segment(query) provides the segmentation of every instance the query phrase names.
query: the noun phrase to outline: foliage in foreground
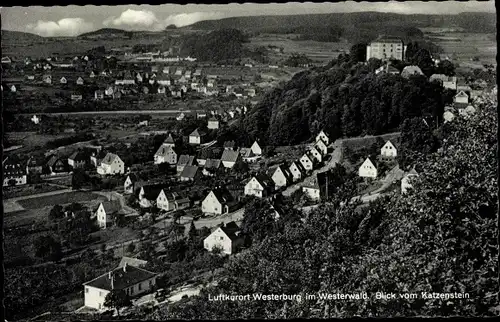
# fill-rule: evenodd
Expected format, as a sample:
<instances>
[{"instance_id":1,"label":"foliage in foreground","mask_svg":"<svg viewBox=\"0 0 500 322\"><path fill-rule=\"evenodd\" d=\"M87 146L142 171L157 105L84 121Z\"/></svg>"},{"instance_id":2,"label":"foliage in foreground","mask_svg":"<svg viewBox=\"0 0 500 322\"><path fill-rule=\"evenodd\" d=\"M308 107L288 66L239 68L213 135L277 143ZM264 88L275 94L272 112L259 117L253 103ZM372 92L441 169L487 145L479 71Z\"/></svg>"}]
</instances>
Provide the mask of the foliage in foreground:
<instances>
[{"instance_id":1,"label":"foliage in foreground","mask_svg":"<svg viewBox=\"0 0 500 322\"><path fill-rule=\"evenodd\" d=\"M495 109L483 112L469 120L460 119L456 122L445 124L441 130L444 134L440 150L425 157L418 166L423 170L414 183L414 189L404 196L393 195L377 202L360 211L352 206L340 206L340 199L334 201L334 206L322 206L308 215L306 221L294 220L286 222L283 229L278 230L253 245L249 250L230 260L226 267L225 278L216 286L205 290L198 296L154 313L147 317L155 319L201 319L342 317L365 316L377 317L390 316L491 316L490 309L496 305L497 277L496 257L498 253L495 240L497 203L496 128L497 120ZM367 292L370 298L365 301L208 301L208 295L227 294L315 294L319 292L330 293L348 293ZM463 292L470 294L470 299L423 299L420 292L441 293ZM418 299L375 300L374 292L417 293Z\"/></svg>"}]
</instances>

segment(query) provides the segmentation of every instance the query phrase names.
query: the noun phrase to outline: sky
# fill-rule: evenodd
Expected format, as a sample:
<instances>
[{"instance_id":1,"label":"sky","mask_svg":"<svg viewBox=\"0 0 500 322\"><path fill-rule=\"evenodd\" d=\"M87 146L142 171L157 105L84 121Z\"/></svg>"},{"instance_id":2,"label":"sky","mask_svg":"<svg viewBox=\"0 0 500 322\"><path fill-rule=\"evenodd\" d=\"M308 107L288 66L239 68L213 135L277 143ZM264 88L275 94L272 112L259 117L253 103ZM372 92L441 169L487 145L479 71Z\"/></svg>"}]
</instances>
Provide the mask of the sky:
<instances>
[{"instance_id":1,"label":"sky","mask_svg":"<svg viewBox=\"0 0 500 322\"><path fill-rule=\"evenodd\" d=\"M311 3L257 4L253 3L218 5L191 4L187 5L169 4L155 6L147 5L91 6L44 7L18 7L0 8L2 19L2 29L28 32L44 36L75 36L82 33L105 28L117 28L127 30L147 30L154 31L164 29L167 25L174 24L179 27L185 26L199 21L241 16L302 14L373 11L406 14L457 14L461 12L495 12L495 1L483 2L474 1L462 2L453 1L437 2L410 1L406 2L361 2L347 1L335 3Z\"/></svg>"}]
</instances>

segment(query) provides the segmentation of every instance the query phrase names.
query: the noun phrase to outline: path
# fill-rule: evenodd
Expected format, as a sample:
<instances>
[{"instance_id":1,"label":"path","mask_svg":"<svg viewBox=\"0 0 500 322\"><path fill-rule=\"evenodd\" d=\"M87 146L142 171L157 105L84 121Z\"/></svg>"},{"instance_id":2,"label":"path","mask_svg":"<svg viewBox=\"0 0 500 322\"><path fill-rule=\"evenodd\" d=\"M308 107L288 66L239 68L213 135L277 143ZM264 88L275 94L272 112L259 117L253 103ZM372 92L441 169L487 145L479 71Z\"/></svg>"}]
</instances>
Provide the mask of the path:
<instances>
[{"instance_id":1,"label":"path","mask_svg":"<svg viewBox=\"0 0 500 322\"><path fill-rule=\"evenodd\" d=\"M289 196L293 194L297 190L304 185L310 183L315 178L317 173L324 172L334 167L338 163L342 161L342 147L338 147L332 152L330 160L326 164L320 168L313 171L310 176L307 177L301 182L296 183L290 186L285 190L281 193L285 196Z\"/></svg>"},{"instance_id":2,"label":"path","mask_svg":"<svg viewBox=\"0 0 500 322\"><path fill-rule=\"evenodd\" d=\"M204 112L204 110L181 110L130 110L108 111L86 111L76 112L54 113L17 113L23 115L49 115L53 116L66 115L88 115L123 114L174 114L184 112L182 113L200 112Z\"/></svg>"}]
</instances>

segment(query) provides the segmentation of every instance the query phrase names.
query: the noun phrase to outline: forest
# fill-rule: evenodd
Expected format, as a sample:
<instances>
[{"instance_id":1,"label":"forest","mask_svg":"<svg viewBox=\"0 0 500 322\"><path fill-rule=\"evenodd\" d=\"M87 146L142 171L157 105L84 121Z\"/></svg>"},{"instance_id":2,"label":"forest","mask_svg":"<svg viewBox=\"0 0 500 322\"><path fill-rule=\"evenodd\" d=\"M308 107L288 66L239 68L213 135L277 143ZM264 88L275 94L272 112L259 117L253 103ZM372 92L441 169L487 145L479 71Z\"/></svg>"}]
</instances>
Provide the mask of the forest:
<instances>
[{"instance_id":1,"label":"forest","mask_svg":"<svg viewBox=\"0 0 500 322\"><path fill-rule=\"evenodd\" d=\"M414 187L405 195L394 193L360 208L346 201L352 196L351 186L346 182L339 187L330 204L320 206L304 216L293 209L282 212L285 216L273 221L268 202L252 203L252 209L245 211L242 225L245 233L254 237L252 246L237 256L231 257L217 286L209 287L196 296L160 309L146 317L155 320L180 319L321 318L421 316L496 316L497 270L496 218L497 214L497 110L490 106L483 109L469 119L461 118L440 127L439 150L421 156L417 164L420 174L412 183ZM368 301L228 301L216 302L207 300L209 294L241 295L258 293L273 294L307 294L330 293L363 293L368 293ZM377 292L412 293L419 295L415 300L402 298L377 300L373 294ZM470 298L454 299L425 298L421 293L468 293Z\"/></svg>"},{"instance_id":2,"label":"forest","mask_svg":"<svg viewBox=\"0 0 500 322\"><path fill-rule=\"evenodd\" d=\"M341 55L325 67L318 67L297 74L288 82L268 93L248 112L243 121L243 128L252 139L258 139L269 145L291 145L307 141L323 128L332 140L345 136L376 135L396 131L405 119L413 117L424 117L434 124L441 122L445 104L451 102L452 94L436 83L430 83L425 76L414 76L407 79L397 75L384 74L376 75L373 71L382 65L378 59L371 59L366 66L363 62L364 46L357 44L351 50L351 55ZM407 62L395 61L392 64L401 70L408 64L417 64L429 76L435 72L453 74L454 68L445 62L435 68L430 53L427 49L419 47L418 43L409 43L410 55Z\"/></svg>"}]
</instances>

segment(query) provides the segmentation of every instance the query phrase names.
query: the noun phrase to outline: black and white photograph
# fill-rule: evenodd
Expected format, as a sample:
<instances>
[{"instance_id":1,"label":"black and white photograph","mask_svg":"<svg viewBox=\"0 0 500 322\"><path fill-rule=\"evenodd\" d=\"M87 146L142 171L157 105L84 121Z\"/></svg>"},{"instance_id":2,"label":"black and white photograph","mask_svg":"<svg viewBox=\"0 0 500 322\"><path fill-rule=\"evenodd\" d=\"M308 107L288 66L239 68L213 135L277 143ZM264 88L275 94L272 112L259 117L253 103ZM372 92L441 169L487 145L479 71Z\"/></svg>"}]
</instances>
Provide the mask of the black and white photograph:
<instances>
[{"instance_id":1,"label":"black and white photograph","mask_svg":"<svg viewBox=\"0 0 500 322\"><path fill-rule=\"evenodd\" d=\"M24 5L1 7L1 58L4 315L4 321L42 321L302 319L428 317L500 317L498 166L497 22L495 1L408 1L368 2L338 2L137 4Z\"/></svg>"}]
</instances>

